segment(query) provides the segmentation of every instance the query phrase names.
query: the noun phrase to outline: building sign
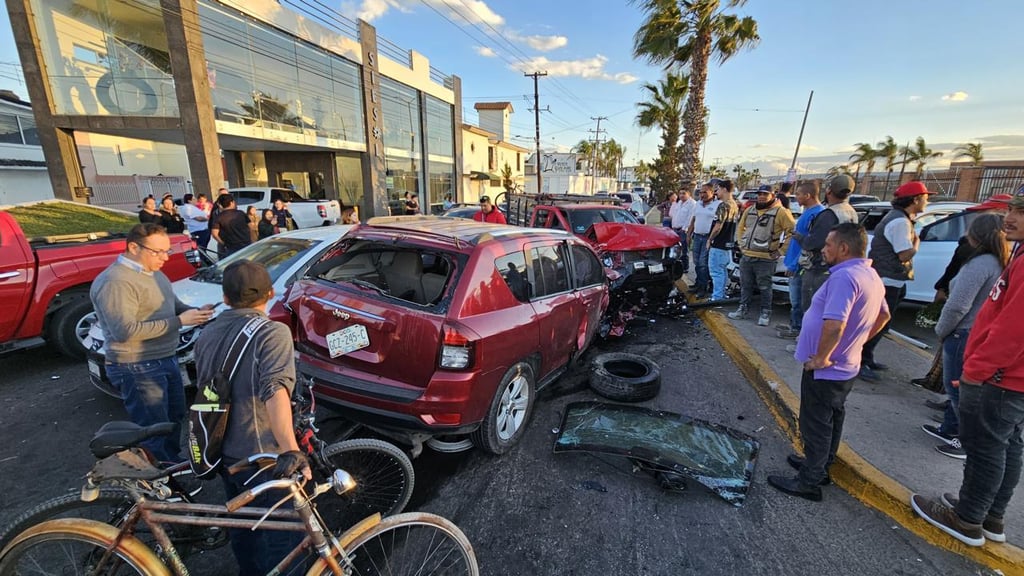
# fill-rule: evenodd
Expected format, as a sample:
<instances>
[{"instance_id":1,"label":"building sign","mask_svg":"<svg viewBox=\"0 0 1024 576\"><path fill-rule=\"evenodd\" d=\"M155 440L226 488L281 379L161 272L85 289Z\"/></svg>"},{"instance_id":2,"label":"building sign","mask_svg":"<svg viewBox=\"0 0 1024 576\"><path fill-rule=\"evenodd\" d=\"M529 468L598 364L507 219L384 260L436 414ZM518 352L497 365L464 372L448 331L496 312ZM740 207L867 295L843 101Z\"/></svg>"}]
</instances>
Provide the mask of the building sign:
<instances>
[{"instance_id":1,"label":"building sign","mask_svg":"<svg viewBox=\"0 0 1024 576\"><path fill-rule=\"evenodd\" d=\"M364 62L364 68L366 76L366 87L369 97L369 104L370 112L368 122L368 147L372 155L383 157L382 127L382 108L380 100L380 83L376 60L377 58L376 50L367 50Z\"/></svg>"},{"instance_id":2,"label":"building sign","mask_svg":"<svg viewBox=\"0 0 1024 576\"><path fill-rule=\"evenodd\" d=\"M543 173L566 175L576 174L578 172L576 168L577 164L577 154L552 153L553 154L542 154L542 158L541 169Z\"/></svg>"},{"instance_id":3,"label":"building sign","mask_svg":"<svg viewBox=\"0 0 1024 576\"><path fill-rule=\"evenodd\" d=\"M367 147L365 163L364 181L367 193L364 197L363 214L378 216L390 215L388 198L385 156L383 142L383 120L380 73L378 66L378 53L376 33L375 29L364 21L360 21L359 36L363 55L362 76L363 100Z\"/></svg>"}]
</instances>

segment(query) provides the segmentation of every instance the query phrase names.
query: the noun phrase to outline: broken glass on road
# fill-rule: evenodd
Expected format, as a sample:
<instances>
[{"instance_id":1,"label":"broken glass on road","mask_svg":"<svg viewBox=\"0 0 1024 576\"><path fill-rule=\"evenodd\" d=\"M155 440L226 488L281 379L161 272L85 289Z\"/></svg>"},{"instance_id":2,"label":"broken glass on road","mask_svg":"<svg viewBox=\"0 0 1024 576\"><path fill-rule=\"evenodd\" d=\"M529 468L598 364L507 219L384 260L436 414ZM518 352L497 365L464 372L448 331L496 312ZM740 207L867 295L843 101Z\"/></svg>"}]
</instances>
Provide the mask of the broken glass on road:
<instances>
[{"instance_id":1,"label":"broken glass on road","mask_svg":"<svg viewBox=\"0 0 1024 576\"><path fill-rule=\"evenodd\" d=\"M641 460L683 475L702 484L733 505L741 506L749 489L759 449L759 442L751 436L724 426L674 413L639 407L589 401L571 403L566 408L553 451L557 453L575 451L607 453Z\"/></svg>"}]
</instances>

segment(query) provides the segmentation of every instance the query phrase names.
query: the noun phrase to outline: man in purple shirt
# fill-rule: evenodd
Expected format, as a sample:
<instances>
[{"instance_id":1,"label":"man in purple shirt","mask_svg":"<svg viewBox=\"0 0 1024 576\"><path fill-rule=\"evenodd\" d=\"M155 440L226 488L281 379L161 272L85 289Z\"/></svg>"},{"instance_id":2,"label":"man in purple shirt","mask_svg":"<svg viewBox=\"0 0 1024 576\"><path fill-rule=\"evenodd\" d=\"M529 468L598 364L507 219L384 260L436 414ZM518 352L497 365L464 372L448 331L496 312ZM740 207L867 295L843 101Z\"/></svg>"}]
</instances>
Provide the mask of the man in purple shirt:
<instances>
[{"instance_id":1,"label":"man in purple shirt","mask_svg":"<svg viewBox=\"0 0 1024 576\"><path fill-rule=\"evenodd\" d=\"M832 483L827 471L833 462L840 443L845 414L845 401L860 370L862 345L872 336L880 331L890 317L882 281L866 257L867 235L863 226L853 223L844 223L834 227L827 238L821 255L830 267L828 279L815 294L805 315L794 358L803 364L799 421L805 456L790 455L786 461L800 472L795 477L769 476L768 483L783 492L815 501L822 500L821 486Z\"/></svg>"}]
</instances>

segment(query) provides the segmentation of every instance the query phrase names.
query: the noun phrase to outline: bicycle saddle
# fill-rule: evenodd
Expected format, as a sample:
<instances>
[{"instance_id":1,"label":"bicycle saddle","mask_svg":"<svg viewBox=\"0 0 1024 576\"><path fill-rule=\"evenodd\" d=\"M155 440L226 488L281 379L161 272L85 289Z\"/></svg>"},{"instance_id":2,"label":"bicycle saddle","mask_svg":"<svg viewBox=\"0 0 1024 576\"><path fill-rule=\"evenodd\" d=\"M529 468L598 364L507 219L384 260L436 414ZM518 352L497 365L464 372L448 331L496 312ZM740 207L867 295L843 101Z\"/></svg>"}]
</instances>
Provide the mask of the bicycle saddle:
<instances>
[{"instance_id":1,"label":"bicycle saddle","mask_svg":"<svg viewBox=\"0 0 1024 576\"><path fill-rule=\"evenodd\" d=\"M174 424L169 422L155 424L145 427L126 421L113 421L105 424L95 433L89 445L89 449L96 457L101 459L116 453L138 445L142 441L152 437L169 435L174 429Z\"/></svg>"}]
</instances>

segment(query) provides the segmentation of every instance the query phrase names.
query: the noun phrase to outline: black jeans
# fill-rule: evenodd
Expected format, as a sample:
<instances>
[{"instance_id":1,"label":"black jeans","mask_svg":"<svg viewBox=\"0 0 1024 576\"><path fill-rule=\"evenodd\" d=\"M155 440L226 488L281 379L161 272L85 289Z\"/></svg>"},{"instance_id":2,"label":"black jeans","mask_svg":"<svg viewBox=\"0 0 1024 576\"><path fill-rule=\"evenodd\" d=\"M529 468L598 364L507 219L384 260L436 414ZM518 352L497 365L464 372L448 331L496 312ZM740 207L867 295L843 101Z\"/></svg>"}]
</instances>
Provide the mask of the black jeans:
<instances>
[{"instance_id":1,"label":"black jeans","mask_svg":"<svg viewBox=\"0 0 1024 576\"><path fill-rule=\"evenodd\" d=\"M806 312L810 307L814 295L827 279L829 272L827 268L810 268L801 270L801 307Z\"/></svg>"},{"instance_id":2,"label":"black jeans","mask_svg":"<svg viewBox=\"0 0 1024 576\"><path fill-rule=\"evenodd\" d=\"M238 529L229 528L228 532L233 553L239 565L238 576L265 576L290 552L300 543L305 536L305 532ZM225 458L221 474L227 499L231 499L252 487L271 479L271 470L264 471L246 485L242 484L252 475L253 470L248 469L234 475L229 475L225 469L237 460ZM287 494L282 490L269 490L256 498L247 506L269 508ZM284 574L300 574L308 570L307 561L296 561L287 566ZM287 502L278 509L282 510L293 509L292 502Z\"/></svg>"},{"instance_id":3,"label":"black jeans","mask_svg":"<svg viewBox=\"0 0 1024 576\"><path fill-rule=\"evenodd\" d=\"M871 364L875 363L874 353L875 349L882 338L889 330L891 323L891 318L875 336L868 340L864 345L862 349L862 365ZM898 287L885 286L885 300L889 309L890 315L894 317L896 308L906 295L906 285Z\"/></svg>"},{"instance_id":4,"label":"black jeans","mask_svg":"<svg viewBox=\"0 0 1024 576\"><path fill-rule=\"evenodd\" d=\"M840 381L815 379L812 371L804 371L801 382L799 424L804 449L805 459L799 473L800 482L816 487L826 476L827 471L834 461L841 439L845 416L845 401L853 386L854 379Z\"/></svg>"},{"instance_id":5,"label":"black jeans","mask_svg":"<svg viewBox=\"0 0 1024 576\"><path fill-rule=\"evenodd\" d=\"M981 524L987 515L1002 519L1021 475L1024 419L1024 393L1012 391L987 383L980 385L961 385L959 402L960 440L967 455L964 468L964 478L955 512L964 520L974 524Z\"/></svg>"}]
</instances>

